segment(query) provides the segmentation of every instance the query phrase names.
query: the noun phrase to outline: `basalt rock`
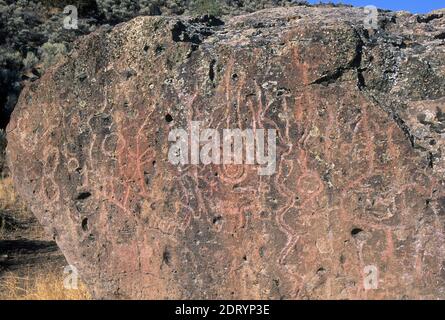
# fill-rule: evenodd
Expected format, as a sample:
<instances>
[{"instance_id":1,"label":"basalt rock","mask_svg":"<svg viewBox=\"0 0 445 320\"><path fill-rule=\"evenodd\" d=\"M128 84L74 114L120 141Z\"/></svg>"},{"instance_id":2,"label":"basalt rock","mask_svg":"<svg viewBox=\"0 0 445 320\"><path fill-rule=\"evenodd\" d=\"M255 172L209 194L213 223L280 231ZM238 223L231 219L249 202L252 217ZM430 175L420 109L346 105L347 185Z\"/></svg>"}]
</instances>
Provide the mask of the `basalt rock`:
<instances>
[{"instance_id":1,"label":"basalt rock","mask_svg":"<svg viewBox=\"0 0 445 320\"><path fill-rule=\"evenodd\" d=\"M8 158L17 189L59 245L70 264L76 267L96 298L259 298L284 299L445 298L444 187L445 74L444 12L418 16L402 12L379 12L379 26L374 30L364 28L365 11L357 8L276 8L222 20L210 17L196 18L140 17L110 29L101 29L80 40L72 54L23 90L8 129ZM174 165L168 160L170 131L177 128L189 128L193 121L201 121L204 128L277 129L277 165L274 175L258 175L258 165Z\"/></svg>"}]
</instances>

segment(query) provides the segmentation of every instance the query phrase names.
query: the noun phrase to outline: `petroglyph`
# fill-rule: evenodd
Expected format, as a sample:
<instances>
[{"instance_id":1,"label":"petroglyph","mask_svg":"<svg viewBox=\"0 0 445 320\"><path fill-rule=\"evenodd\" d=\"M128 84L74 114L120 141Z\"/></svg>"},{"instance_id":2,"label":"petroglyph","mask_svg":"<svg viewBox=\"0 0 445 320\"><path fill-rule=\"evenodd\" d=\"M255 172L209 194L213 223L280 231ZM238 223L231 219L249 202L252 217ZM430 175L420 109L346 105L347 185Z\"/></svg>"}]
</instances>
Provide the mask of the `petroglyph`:
<instances>
[{"instance_id":1,"label":"petroglyph","mask_svg":"<svg viewBox=\"0 0 445 320\"><path fill-rule=\"evenodd\" d=\"M230 19L222 26L212 27L212 34L196 43L172 39L172 31L180 19L185 27L201 23L187 18L141 17L117 26L110 31L100 30L80 41L71 56L24 89L9 126L8 155L17 188L39 219L54 236L70 264L75 266L96 297L117 298L263 298L267 299L336 298L445 298L444 256L444 193L441 161L427 162L429 149L420 150L413 147L410 130L415 120L382 102L384 93L388 102L396 97L371 87L377 67L367 69L361 64L374 62L367 55L378 55L386 48L370 47L363 25L363 11L352 8L299 8L273 9ZM258 175L256 166L248 164L186 164L178 167L168 160L170 131L175 128L190 128L193 121L200 121L202 127L218 129L276 129L276 172L271 176ZM403 92L409 84L400 81L393 92ZM254 27L257 20L271 22L265 27ZM162 54L152 50L157 44L163 46ZM369 278L369 265L379 278ZM366 76L370 88L364 87L360 79ZM74 75L80 72L86 75L81 82ZM420 103L412 102L411 108L423 109ZM396 37L392 31L382 30L390 37ZM133 70L130 77L123 76L128 69Z\"/></svg>"}]
</instances>

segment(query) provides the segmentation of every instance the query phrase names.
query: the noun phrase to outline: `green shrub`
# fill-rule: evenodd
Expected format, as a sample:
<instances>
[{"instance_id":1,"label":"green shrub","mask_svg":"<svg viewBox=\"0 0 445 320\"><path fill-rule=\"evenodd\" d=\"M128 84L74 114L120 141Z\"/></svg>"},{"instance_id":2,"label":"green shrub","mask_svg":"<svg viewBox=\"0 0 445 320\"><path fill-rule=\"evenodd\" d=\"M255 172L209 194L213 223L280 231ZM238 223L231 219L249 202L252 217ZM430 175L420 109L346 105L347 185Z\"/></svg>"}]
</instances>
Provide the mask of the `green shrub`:
<instances>
[{"instance_id":1,"label":"green shrub","mask_svg":"<svg viewBox=\"0 0 445 320\"><path fill-rule=\"evenodd\" d=\"M96 12L97 8L96 0L40 0L40 3L44 6L48 8L49 8L53 7L62 9L66 6L70 5L74 5L78 10L79 14L86 13Z\"/></svg>"},{"instance_id":2,"label":"green shrub","mask_svg":"<svg viewBox=\"0 0 445 320\"><path fill-rule=\"evenodd\" d=\"M44 68L46 69L50 66L56 63L61 57L67 53L67 49L65 45L62 43L52 43L48 42L44 44L43 44L41 48L40 49L41 53L41 57Z\"/></svg>"},{"instance_id":3,"label":"green shrub","mask_svg":"<svg viewBox=\"0 0 445 320\"><path fill-rule=\"evenodd\" d=\"M220 3L220 1L216 0L196 0L194 5L193 8L193 13L197 14L198 15L206 15L221 16L223 13L223 9Z\"/></svg>"},{"instance_id":4,"label":"green shrub","mask_svg":"<svg viewBox=\"0 0 445 320\"><path fill-rule=\"evenodd\" d=\"M31 68L36 65L39 61L39 60L35 54L31 51L28 51L26 55L25 59L23 59L23 65L25 69L27 69Z\"/></svg>"}]
</instances>

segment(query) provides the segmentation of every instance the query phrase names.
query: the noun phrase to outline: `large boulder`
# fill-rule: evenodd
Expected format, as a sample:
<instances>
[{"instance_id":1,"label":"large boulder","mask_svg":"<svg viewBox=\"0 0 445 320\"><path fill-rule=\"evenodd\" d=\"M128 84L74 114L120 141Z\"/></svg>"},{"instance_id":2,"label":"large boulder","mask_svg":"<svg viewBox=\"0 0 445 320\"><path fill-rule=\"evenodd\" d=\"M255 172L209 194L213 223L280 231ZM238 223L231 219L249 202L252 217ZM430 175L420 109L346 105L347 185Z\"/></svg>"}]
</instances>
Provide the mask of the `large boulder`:
<instances>
[{"instance_id":1,"label":"large boulder","mask_svg":"<svg viewBox=\"0 0 445 320\"><path fill-rule=\"evenodd\" d=\"M302 299L307 298L445 298L444 188L445 166L442 154L444 143L445 57L443 12L418 17L404 12L381 12L375 31L364 22L368 13L358 8L298 7L272 9L223 20L210 17L195 18L141 17L115 27L99 30L79 41L70 55L23 91L8 127L8 157L17 190L60 246L69 263L76 266L95 298L238 298ZM271 175L259 175L259 165L244 164L174 165L169 159L169 134L173 129L190 128L193 121L201 121L202 128L276 129L276 171Z\"/></svg>"}]
</instances>

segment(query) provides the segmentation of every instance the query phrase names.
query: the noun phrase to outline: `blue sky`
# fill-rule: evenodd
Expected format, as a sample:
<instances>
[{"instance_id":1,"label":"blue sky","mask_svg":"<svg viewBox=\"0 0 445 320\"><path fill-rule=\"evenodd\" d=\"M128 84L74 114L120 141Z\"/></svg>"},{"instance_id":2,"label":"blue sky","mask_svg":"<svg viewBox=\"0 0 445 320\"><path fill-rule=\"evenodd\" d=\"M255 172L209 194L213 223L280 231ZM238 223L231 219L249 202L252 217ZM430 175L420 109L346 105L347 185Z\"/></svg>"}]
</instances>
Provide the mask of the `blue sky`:
<instances>
[{"instance_id":1,"label":"blue sky","mask_svg":"<svg viewBox=\"0 0 445 320\"><path fill-rule=\"evenodd\" d=\"M404 10L409 11L413 13L426 13L431 11L435 9L445 8L445 0L345 0L341 1L335 0L329 1L309 0L310 3L329 2L349 4L362 7L369 5L373 5L379 8L385 9L396 10Z\"/></svg>"}]
</instances>

